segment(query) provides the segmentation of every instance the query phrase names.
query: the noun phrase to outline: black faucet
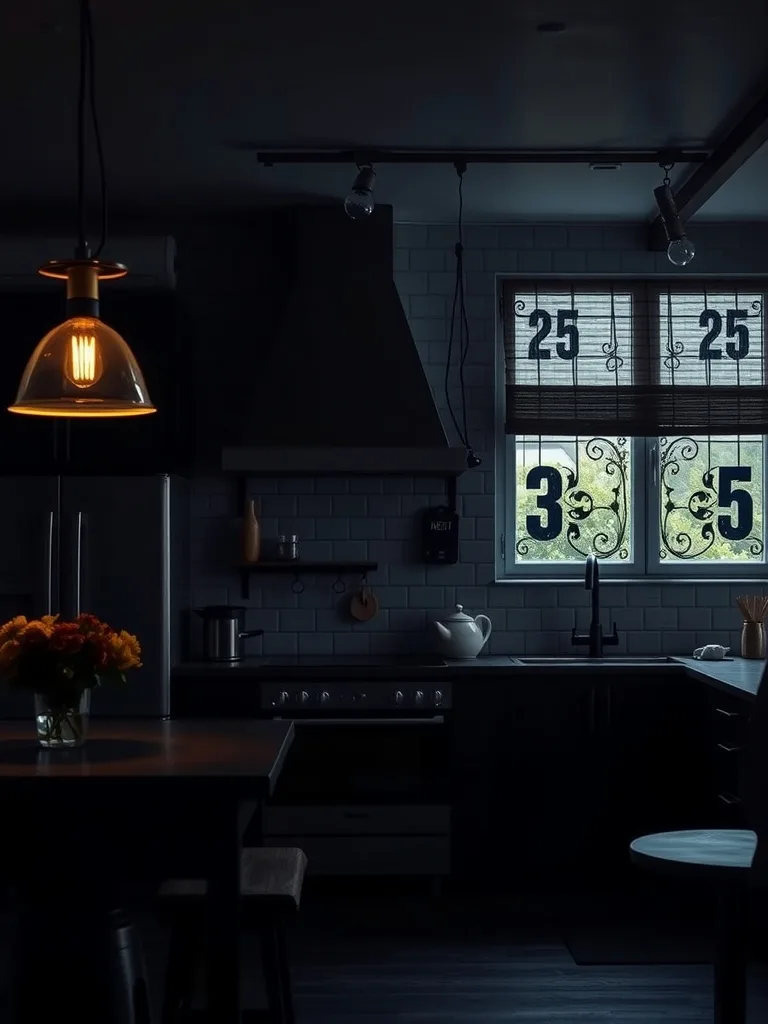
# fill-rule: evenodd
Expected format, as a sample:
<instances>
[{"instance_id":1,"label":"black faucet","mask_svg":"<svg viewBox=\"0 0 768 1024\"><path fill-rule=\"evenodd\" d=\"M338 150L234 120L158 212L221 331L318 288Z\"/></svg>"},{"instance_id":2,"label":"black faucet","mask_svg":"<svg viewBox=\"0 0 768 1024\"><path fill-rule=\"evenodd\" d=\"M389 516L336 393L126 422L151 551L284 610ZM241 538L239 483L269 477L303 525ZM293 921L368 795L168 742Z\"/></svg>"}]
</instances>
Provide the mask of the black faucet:
<instances>
[{"instance_id":1,"label":"black faucet","mask_svg":"<svg viewBox=\"0 0 768 1024\"><path fill-rule=\"evenodd\" d=\"M613 632L607 636L603 634L602 626L600 621L599 572L598 560L594 554L587 555L585 567L585 588L591 591L591 598L592 615L588 633L584 634L577 633L576 628L572 630L572 646L589 645L589 657L602 657L604 645L618 645L619 639L615 621L613 625Z\"/></svg>"}]
</instances>

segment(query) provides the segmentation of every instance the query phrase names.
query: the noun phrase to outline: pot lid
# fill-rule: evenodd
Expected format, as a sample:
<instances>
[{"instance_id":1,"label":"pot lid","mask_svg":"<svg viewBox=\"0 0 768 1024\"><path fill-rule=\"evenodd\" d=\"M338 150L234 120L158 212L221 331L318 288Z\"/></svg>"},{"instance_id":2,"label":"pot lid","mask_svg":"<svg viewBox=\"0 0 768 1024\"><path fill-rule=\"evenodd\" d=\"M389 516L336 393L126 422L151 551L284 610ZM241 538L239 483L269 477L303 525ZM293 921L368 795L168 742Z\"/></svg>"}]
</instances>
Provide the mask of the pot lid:
<instances>
[{"instance_id":1,"label":"pot lid","mask_svg":"<svg viewBox=\"0 0 768 1024\"><path fill-rule=\"evenodd\" d=\"M459 604L455 604L455 611L445 616L441 621L470 621L474 622L474 618L463 611L463 605Z\"/></svg>"}]
</instances>

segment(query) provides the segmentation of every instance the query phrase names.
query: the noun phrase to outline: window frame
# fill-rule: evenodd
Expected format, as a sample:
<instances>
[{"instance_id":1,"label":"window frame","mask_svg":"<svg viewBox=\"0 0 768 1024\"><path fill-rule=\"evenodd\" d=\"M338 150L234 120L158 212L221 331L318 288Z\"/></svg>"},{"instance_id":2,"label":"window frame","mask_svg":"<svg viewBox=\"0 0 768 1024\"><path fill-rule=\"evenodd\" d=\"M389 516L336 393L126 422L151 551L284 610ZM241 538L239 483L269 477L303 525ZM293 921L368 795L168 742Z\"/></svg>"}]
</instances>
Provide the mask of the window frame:
<instances>
[{"instance_id":1,"label":"window frame","mask_svg":"<svg viewBox=\"0 0 768 1024\"><path fill-rule=\"evenodd\" d=\"M540 275L496 275L497 308L496 359L495 475L496 479L495 520L497 524L496 580L509 582L536 581L577 581L583 578L583 560L566 563L523 563L515 561L517 435L505 433L506 386L505 331L503 292L510 282L520 282L522 287L545 283L549 286L592 288L609 285L662 289L669 287L687 292L701 286L702 280L680 280L663 277L637 278L579 275L544 277ZM762 435L762 502L764 557L763 562L718 564L714 562L665 561L659 557L661 543L659 437L632 437L631 511L633 562L601 561L601 573L604 578L627 582L692 581L726 582L768 580L768 502L768 435ZM711 280L714 291L718 285L751 285L763 294L763 310L768 299L768 281L763 277L750 280L741 275L719 275ZM768 329L764 313L764 351L768 351ZM658 349L659 331L654 329L652 339ZM745 437L755 432L747 430Z\"/></svg>"},{"instance_id":2,"label":"window frame","mask_svg":"<svg viewBox=\"0 0 768 1024\"><path fill-rule=\"evenodd\" d=\"M504 533L505 574L517 578L524 575L550 579L583 575L583 559L575 559L572 563L554 562L515 562L514 551L516 542L517 510L517 436L505 434L504 451L505 506ZM645 491L644 474L638 471L638 459L645 459L645 446L636 439L628 439L631 449L631 520L633 562L606 560L601 561L601 573L607 577L638 578L645 574L644 556L646 527L645 518ZM639 513L635 507L638 492L640 496ZM584 435L585 439L593 435Z\"/></svg>"},{"instance_id":3,"label":"window frame","mask_svg":"<svg viewBox=\"0 0 768 1024\"><path fill-rule=\"evenodd\" d=\"M742 562L719 563L712 561L689 562L685 560L662 560L660 556L661 544L660 502L661 498L660 456L659 439L647 439L648 451L647 469L648 475L648 508L656 511L648 515L649 527L646 543L646 574L649 579L668 579L695 578L728 581L741 578L758 579L768 577L768 527L765 520L766 500L766 447L768 443L768 436L762 434L762 483L761 510L763 521L764 560L760 562Z\"/></svg>"}]
</instances>

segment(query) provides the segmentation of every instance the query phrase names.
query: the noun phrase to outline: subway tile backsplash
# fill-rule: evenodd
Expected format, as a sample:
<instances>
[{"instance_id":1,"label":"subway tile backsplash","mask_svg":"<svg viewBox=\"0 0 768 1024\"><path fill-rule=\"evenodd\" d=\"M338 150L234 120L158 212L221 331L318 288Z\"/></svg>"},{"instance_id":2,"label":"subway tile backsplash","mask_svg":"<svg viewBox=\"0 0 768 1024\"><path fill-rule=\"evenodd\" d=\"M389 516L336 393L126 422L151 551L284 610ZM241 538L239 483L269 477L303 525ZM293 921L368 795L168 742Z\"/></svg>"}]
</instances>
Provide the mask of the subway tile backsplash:
<instances>
[{"instance_id":1,"label":"subway tile backsplash","mask_svg":"<svg viewBox=\"0 0 768 1024\"><path fill-rule=\"evenodd\" d=\"M418 561L419 512L443 499L443 481L410 477L376 478L250 479L249 495L258 500L264 536L298 533L304 557L377 560L380 568L369 578L380 600L380 613L368 623L353 622L347 614L348 598L361 581L345 577L346 593L334 594L332 576L307 577L304 592L294 593L292 576L252 577L250 600L241 599L239 576L234 567L240 554L235 481L219 478L196 478L191 505L193 547L191 572L194 604L247 603L247 626L265 629L263 640L250 642L252 651L268 654L379 654L430 650L429 621L459 601L472 613L488 612L494 626L489 646L492 653L533 654L568 653L572 628L584 629L589 621L589 596L581 584L493 584L494 536L494 459L495 275L514 273L670 274L665 253L647 253L645 225L467 225L464 236L467 298L471 344L465 370L470 429L475 448L484 460L481 468L462 475L458 483L461 520L460 563L446 567L426 566ZM620 585L608 582L603 585L603 622L607 630L615 620L621 639L617 654L688 654L696 646L712 640L738 648L740 620L734 602L742 588L725 583ZM395 279L423 362L446 427L450 421L443 407L443 380L449 312L454 289L454 226L405 224L396 226ZM701 224L697 228L697 274L768 274L768 227L751 224L748 236L737 226Z\"/></svg>"},{"instance_id":2,"label":"subway tile backsplash","mask_svg":"<svg viewBox=\"0 0 768 1024\"><path fill-rule=\"evenodd\" d=\"M459 601L474 613L488 612L494 627L489 646L492 653L529 654L568 653L572 628L585 629L590 619L590 596L580 582L565 584L491 584L490 552L476 542L461 541L462 561L453 567L426 566L418 561L418 510L434 503L436 494L382 495L343 495L345 514L323 494L263 495L259 480L251 480L248 492L271 511L262 521L267 536L297 531L305 556L344 559L355 558L379 560L379 569L369 577L380 602L380 613L368 623L353 622L345 610L359 579L345 578L346 592L334 594L332 576L306 577L302 593L293 593L291 576L252 577L247 626L266 630L261 646L264 654L379 654L429 650L428 621ZM740 621L734 599L743 588L720 583L683 584L643 583L625 585L603 582L602 619L607 630L615 620L621 639L616 654L685 654L704 642L715 641L738 648ZM195 557L193 565L195 604L241 602L239 577L234 568L240 552L235 483L222 478L194 480L192 513ZM462 538L478 521L467 513L467 495L462 496ZM381 514L385 507L401 513L403 496L408 498L409 516ZM382 533L397 533L397 539L379 540ZM490 473L482 472L482 479L492 481Z\"/></svg>"}]
</instances>

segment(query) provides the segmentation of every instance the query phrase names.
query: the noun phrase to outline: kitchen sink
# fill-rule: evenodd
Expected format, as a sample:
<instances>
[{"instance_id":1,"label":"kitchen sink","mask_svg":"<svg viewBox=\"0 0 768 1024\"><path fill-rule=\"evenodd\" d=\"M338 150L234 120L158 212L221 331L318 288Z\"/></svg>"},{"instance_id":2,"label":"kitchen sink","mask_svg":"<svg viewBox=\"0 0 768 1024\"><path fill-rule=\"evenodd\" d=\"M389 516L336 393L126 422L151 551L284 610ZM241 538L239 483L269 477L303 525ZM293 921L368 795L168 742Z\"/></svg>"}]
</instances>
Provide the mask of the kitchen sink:
<instances>
[{"instance_id":1,"label":"kitchen sink","mask_svg":"<svg viewBox=\"0 0 768 1024\"><path fill-rule=\"evenodd\" d=\"M514 659L523 665L545 665L559 666L573 665L598 667L603 666L637 666L668 663L673 661L672 657L662 656L625 656L617 655L594 658L582 656L567 656L558 656L522 657Z\"/></svg>"}]
</instances>

